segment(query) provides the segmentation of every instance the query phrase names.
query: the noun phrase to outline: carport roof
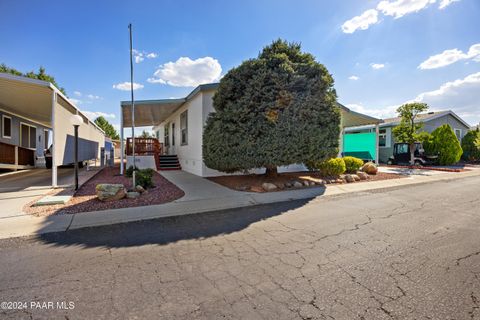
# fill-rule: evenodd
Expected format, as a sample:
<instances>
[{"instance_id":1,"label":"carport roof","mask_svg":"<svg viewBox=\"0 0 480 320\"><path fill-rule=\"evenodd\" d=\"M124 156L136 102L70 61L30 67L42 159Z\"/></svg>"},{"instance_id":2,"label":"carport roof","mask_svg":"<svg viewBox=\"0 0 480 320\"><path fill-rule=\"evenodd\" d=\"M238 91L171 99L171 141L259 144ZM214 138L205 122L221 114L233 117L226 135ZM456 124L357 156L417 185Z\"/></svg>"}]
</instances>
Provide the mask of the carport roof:
<instances>
[{"instance_id":1,"label":"carport roof","mask_svg":"<svg viewBox=\"0 0 480 320\"><path fill-rule=\"evenodd\" d=\"M154 126L163 122L173 113L186 102L190 100L201 91L213 90L218 88L219 83L211 83L209 84L203 84L198 86L184 98L149 100L139 100L135 101L135 126L141 127L144 126ZM128 127L132 126L131 107L131 101L121 101L121 114L123 121L123 127Z\"/></svg>"},{"instance_id":2,"label":"carport roof","mask_svg":"<svg viewBox=\"0 0 480 320\"><path fill-rule=\"evenodd\" d=\"M104 131L99 127L77 108L75 104L59 91L54 85L49 82L5 73L0 73L0 110L38 123L51 128L52 126L52 92L54 92L92 124L103 133Z\"/></svg>"}]
</instances>

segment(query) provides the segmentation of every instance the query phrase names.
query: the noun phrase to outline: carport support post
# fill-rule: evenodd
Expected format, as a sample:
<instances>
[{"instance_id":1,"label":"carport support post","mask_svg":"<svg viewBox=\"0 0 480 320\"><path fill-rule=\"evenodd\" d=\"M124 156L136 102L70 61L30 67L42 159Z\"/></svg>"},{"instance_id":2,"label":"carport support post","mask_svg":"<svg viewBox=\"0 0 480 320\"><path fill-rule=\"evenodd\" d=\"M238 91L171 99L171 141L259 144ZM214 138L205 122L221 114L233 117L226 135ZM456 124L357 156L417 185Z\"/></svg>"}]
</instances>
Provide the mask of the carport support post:
<instances>
[{"instance_id":1,"label":"carport support post","mask_svg":"<svg viewBox=\"0 0 480 320\"><path fill-rule=\"evenodd\" d=\"M123 175L124 173L124 137L123 118L123 108L124 107L120 106L120 150L120 156L121 160L120 169L120 174Z\"/></svg>"},{"instance_id":2,"label":"carport support post","mask_svg":"<svg viewBox=\"0 0 480 320\"><path fill-rule=\"evenodd\" d=\"M55 121L55 111L57 98L57 94L54 90L52 96L52 113L51 117L52 133L52 149L51 153L52 159L52 187L55 188L57 187L57 168L55 156L56 154L56 150L55 132L56 128Z\"/></svg>"},{"instance_id":3,"label":"carport support post","mask_svg":"<svg viewBox=\"0 0 480 320\"><path fill-rule=\"evenodd\" d=\"M376 142L375 151L376 149L375 164L378 165L379 163L379 125L378 122L375 126Z\"/></svg>"}]
</instances>

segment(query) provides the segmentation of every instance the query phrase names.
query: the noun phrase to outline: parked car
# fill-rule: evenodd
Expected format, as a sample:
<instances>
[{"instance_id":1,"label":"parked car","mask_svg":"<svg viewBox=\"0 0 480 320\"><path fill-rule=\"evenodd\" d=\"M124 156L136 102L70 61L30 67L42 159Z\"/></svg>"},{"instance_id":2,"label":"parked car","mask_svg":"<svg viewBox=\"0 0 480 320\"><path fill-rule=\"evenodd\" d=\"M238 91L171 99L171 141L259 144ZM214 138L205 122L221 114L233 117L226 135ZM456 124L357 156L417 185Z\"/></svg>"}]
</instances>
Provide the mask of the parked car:
<instances>
[{"instance_id":1,"label":"parked car","mask_svg":"<svg viewBox=\"0 0 480 320\"><path fill-rule=\"evenodd\" d=\"M395 143L393 149L393 156L390 157L387 163L390 164L410 164L410 152L408 143ZM431 165L435 164L439 156L431 155L426 155L423 146L420 142L415 143L414 160L414 164L418 166Z\"/></svg>"}]
</instances>

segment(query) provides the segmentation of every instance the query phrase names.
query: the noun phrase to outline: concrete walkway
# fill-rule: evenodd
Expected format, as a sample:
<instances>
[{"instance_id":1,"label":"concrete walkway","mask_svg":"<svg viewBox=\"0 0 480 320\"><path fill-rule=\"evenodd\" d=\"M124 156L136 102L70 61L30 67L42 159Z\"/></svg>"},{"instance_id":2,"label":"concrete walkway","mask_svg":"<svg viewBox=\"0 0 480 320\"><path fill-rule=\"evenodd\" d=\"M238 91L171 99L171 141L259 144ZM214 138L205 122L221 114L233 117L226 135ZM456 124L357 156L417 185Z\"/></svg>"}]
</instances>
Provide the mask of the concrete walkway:
<instances>
[{"instance_id":1,"label":"concrete walkway","mask_svg":"<svg viewBox=\"0 0 480 320\"><path fill-rule=\"evenodd\" d=\"M83 213L45 217L22 216L0 219L0 239L12 237L37 235L43 233L64 231L74 229L143 220L213 211L234 208L300 199L313 199L317 197L337 196L355 192L369 192L375 190L394 188L437 181L448 181L454 179L466 178L474 176L480 176L480 169L477 168L467 172L455 173L428 173L420 174L420 171L406 178L339 185L324 187L319 186L303 189L266 193L255 193L234 191L218 185L208 180L183 172L162 173L165 177L185 190L187 195L180 199L166 204Z\"/></svg>"}]
</instances>

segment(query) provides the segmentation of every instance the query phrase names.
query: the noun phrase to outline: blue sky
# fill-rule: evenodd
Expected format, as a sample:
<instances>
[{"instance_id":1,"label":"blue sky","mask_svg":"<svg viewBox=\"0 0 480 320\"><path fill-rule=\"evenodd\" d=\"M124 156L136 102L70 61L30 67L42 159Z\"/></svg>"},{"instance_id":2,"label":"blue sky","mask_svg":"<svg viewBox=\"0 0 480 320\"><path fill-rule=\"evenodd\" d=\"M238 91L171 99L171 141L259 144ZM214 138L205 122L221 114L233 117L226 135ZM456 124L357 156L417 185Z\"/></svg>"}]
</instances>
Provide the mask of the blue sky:
<instances>
[{"instance_id":1,"label":"blue sky","mask_svg":"<svg viewBox=\"0 0 480 320\"><path fill-rule=\"evenodd\" d=\"M213 81L244 60L256 56L263 46L278 38L301 43L304 50L312 53L332 73L340 102L356 110L378 117L394 116L395 107L407 101L417 100L427 102L433 110L452 109L472 125L480 123L480 4L479 0L418 0L266 1L87 1L25 1L2 0L0 4L0 45L0 61L25 72L44 66L67 91L68 96L76 101L78 106L92 116L102 113L114 124L119 124L119 101L129 99L129 92L121 90L123 83L129 81L128 23L134 23L134 47L137 51L134 82L140 84L135 93L137 99L154 99L186 96L197 83Z\"/></svg>"}]
</instances>

